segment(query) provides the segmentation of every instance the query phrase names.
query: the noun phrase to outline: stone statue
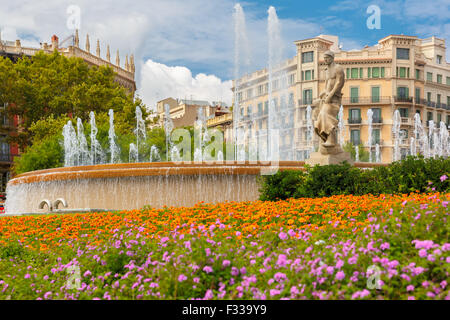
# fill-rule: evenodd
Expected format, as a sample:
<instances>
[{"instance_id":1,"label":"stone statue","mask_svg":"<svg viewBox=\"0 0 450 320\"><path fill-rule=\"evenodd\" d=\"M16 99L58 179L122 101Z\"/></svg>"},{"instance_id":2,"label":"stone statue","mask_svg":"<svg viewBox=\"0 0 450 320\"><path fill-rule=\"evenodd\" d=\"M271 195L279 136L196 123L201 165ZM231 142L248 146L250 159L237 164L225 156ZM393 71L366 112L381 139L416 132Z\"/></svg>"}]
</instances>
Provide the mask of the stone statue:
<instances>
[{"instance_id":1,"label":"stone statue","mask_svg":"<svg viewBox=\"0 0 450 320\"><path fill-rule=\"evenodd\" d=\"M308 164L336 164L345 161L353 163L349 153L343 151L339 144L337 144L337 137L336 133L338 124L338 115L342 97L341 91L344 85L345 80L343 68L334 62L334 53L329 50L324 53L324 59L327 66L325 70L325 87L324 91L320 93L319 98L313 101L312 106L315 107L312 117L314 125L314 131L320 137L319 152L312 153L310 159L306 160Z\"/></svg>"}]
</instances>

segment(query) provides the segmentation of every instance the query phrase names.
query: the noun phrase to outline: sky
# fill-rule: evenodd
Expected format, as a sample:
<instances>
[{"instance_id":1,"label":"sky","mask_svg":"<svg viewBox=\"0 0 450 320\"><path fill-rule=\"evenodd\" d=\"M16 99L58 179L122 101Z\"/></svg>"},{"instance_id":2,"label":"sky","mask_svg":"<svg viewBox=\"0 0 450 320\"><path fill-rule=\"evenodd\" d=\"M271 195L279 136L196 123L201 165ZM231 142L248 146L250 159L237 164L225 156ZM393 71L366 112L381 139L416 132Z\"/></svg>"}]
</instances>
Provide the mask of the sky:
<instances>
[{"instance_id":1,"label":"sky","mask_svg":"<svg viewBox=\"0 0 450 320\"><path fill-rule=\"evenodd\" d=\"M74 26L79 26L80 46L84 49L86 33L89 33L91 52L95 52L96 40L100 39L103 58L106 52L106 44L110 44L112 61L119 49L122 66L126 55L135 54L137 94L152 109L158 101L168 97L215 101L223 101L232 104L231 81L234 76L234 34L233 11L237 1L229 0L136 0L132 1L104 0L14 0L0 0L0 27L2 40L21 39L23 46L39 46L40 42L51 42L51 35L56 34L61 41L74 33ZM241 72L252 72L267 66L268 57L267 12L269 6L275 6L280 23L284 58L295 56L294 41L325 34L337 35L344 50L359 49L367 45L374 45L380 39L390 34L415 35L423 39L434 35L446 39L447 47L450 42L450 0L435 0L431 2L420 0L358 0L322 1L286 0L281 1L249 0L240 2L245 13L249 58ZM371 4L380 7L380 29L368 29L366 21L372 15L366 11ZM450 62L450 48L446 58Z\"/></svg>"}]
</instances>

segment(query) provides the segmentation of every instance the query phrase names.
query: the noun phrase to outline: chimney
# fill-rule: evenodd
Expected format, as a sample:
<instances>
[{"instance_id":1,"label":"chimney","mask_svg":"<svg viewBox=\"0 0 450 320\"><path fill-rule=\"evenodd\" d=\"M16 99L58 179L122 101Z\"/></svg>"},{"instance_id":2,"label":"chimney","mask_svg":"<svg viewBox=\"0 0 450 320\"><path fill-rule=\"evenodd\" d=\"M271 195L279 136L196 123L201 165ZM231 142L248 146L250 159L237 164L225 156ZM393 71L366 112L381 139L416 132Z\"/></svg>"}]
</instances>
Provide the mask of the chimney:
<instances>
[{"instance_id":1,"label":"chimney","mask_svg":"<svg viewBox=\"0 0 450 320\"><path fill-rule=\"evenodd\" d=\"M53 35L51 39L52 43L52 50L58 49L59 45L59 40L57 36L55 35Z\"/></svg>"},{"instance_id":2,"label":"chimney","mask_svg":"<svg viewBox=\"0 0 450 320\"><path fill-rule=\"evenodd\" d=\"M19 47L20 49L21 45L21 42L18 38L15 42L15 47Z\"/></svg>"}]
</instances>

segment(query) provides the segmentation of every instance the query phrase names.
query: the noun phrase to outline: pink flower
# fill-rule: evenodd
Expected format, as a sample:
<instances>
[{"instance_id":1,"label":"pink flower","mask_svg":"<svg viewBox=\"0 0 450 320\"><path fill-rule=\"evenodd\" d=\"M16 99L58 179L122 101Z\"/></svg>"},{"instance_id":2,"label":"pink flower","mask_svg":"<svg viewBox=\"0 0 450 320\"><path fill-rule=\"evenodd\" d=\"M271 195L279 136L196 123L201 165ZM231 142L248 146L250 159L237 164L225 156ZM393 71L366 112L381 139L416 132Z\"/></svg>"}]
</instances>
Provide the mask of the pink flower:
<instances>
[{"instance_id":1,"label":"pink flower","mask_svg":"<svg viewBox=\"0 0 450 320\"><path fill-rule=\"evenodd\" d=\"M423 258L427 256L427 251L425 249L421 249L420 251L419 249L419 256Z\"/></svg>"},{"instance_id":2,"label":"pink flower","mask_svg":"<svg viewBox=\"0 0 450 320\"><path fill-rule=\"evenodd\" d=\"M275 289L271 289L270 291L270 295L273 296L279 295L281 292L280 290Z\"/></svg>"},{"instance_id":3,"label":"pink flower","mask_svg":"<svg viewBox=\"0 0 450 320\"><path fill-rule=\"evenodd\" d=\"M223 267L227 267L232 263L228 260L224 260L222 264L223 264Z\"/></svg>"},{"instance_id":4,"label":"pink flower","mask_svg":"<svg viewBox=\"0 0 450 320\"><path fill-rule=\"evenodd\" d=\"M231 275L233 276L237 276L239 274L239 270L235 267L232 267L231 271Z\"/></svg>"},{"instance_id":5,"label":"pink flower","mask_svg":"<svg viewBox=\"0 0 450 320\"><path fill-rule=\"evenodd\" d=\"M208 289L205 294L204 299L205 300L209 300L213 298L214 296L213 292L211 291L213 290Z\"/></svg>"},{"instance_id":6,"label":"pink flower","mask_svg":"<svg viewBox=\"0 0 450 320\"><path fill-rule=\"evenodd\" d=\"M408 291L414 291L414 286L413 285L409 285L406 287L406 291L410 292Z\"/></svg>"},{"instance_id":7,"label":"pink flower","mask_svg":"<svg viewBox=\"0 0 450 320\"><path fill-rule=\"evenodd\" d=\"M31 278L30 277L30 274L25 274L24 278L27 279Z\"/></svg>"},{"instance_id":8,"label":"pink flower","mask_svg":"<svg viewBox=\"0 0 450 320\"><path fill-rule=\"evenodd\" d=\"M178 281L181 282L185 281L186 279L187 281L187 277L183 274L180 274L178 277Z\"/></svg>"},{"instance_id":9,"label":"pink flower","mask_svg":"<svg viewBox=\"0 0 450 320\"><path fill-rule=\"evenodd\" d=\"M415 300L415 297L413 296L408 296L408 300Z\"/></svg>"},{"instance_id":10,"label":"pink flower","mask_svg":"<svg viewBox=\"0 0 450 320\"><path fill-rule=\"evenodd\" d=\"M345 278L345 273L342 271L338 271L336 274L335 278L338 280L341 280Z\"/></svg>"},{"instance_id":11,"label":"pink flower","mask_svg":"<svg viewBox=\"0 0 450 320\"><path fill-rule=\"evenodd\" d=\"M278 235L281 240L285 240L287 238L287 234L283 232L280 232Z\"/></svg>"},{"instance_id":12,"label":"pink flower","mask_svg":"<svg viewBox=\"0 0 450 320\"><path fill-rule=\"evenodd\" d=\"M160 242L163 243L167 242L169 239L168 237L164 237L162 238L161 238Z\"/></svg>"},{"instance_id":13,"label":"pink flower","mask_svg":"<svg viewBox=\"0 0 450 320\"><path fill-rule=\"evenodd\" d=\"M204 272L209 273L213 272L213 268L209 266L205 266L203 269Z\"/></svg>"},{"instance_id":14,"label":"pink flower","mask_svg":"<svg viewBox=\"0 0 450 320\"><path fill-rule=\"evenodd\" d=\"M444 174L444 175L440 177L441 182L445 181L448 177Z\"/></svg>"},{"instance_id":15,"label":"pink flower","mask_svg":"<svg viewBox=\"0 0 450 320\"><path fill-rule=\"evenodd\" d=\"M349 257L348 262L350 264L356 264L358 258L355 256L354 256L350 258Z\"/></svg>"}]
</instances>

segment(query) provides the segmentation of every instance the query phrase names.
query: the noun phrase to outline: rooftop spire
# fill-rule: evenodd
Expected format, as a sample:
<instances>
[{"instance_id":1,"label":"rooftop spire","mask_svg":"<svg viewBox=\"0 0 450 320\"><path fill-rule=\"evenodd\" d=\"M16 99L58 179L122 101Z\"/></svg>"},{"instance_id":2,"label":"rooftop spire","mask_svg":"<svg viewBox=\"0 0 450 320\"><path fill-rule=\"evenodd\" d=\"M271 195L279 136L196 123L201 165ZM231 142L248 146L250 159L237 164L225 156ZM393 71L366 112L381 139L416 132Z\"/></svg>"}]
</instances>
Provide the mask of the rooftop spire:
<instances>
[{"instance_id":1,"label":"rooftop spire","mask_svg":"<svg viewBox=\"0 0 450 320\"><path fill-rule=\"evenodd\" d=\"M75 47L79 47L79 36L78 29L76 29L74 43Z\"/></svg>"},{"instance_id":2,"label":"rooftop spire","mask_svg":"<svg viewBox=\"0 0 450 320\"><path fill-rule=\"evenodd\" d=\"M100 57L100 44L99 39L97 39L97 43L96 52L97 57Z\"/></svg>"},{"instance_id":3,"label":"rooftop spire","mask_svg":"<svg viewBox=\"0 0 450 320\"><path fill-rule=\"evenodd\" d=\"M117 49L116 58L116 65L119 66L120 66L119 49L118 51Z\"/></svg>"},{"instance_id":4,"label":"rooftop spire","mask_svg":"<svg viewBox=\"0 0 450 320\"><path fill-rule=\"evenodd\" d=\"M89 38L89 34L87 34L86 37L86 51L89 52L90 52L90 45Z\"/></svg>"},{"instance_id":5,"label":"rooftop spire","mask_svg":"<svg viewBox=\"0 0 450 320\"><path fill-rule=\"evenodd\" d=\"M109 63L110 61L110 47L111 46L107 45L107 49L106 58Z\"/></svg>"}]
</instances>

